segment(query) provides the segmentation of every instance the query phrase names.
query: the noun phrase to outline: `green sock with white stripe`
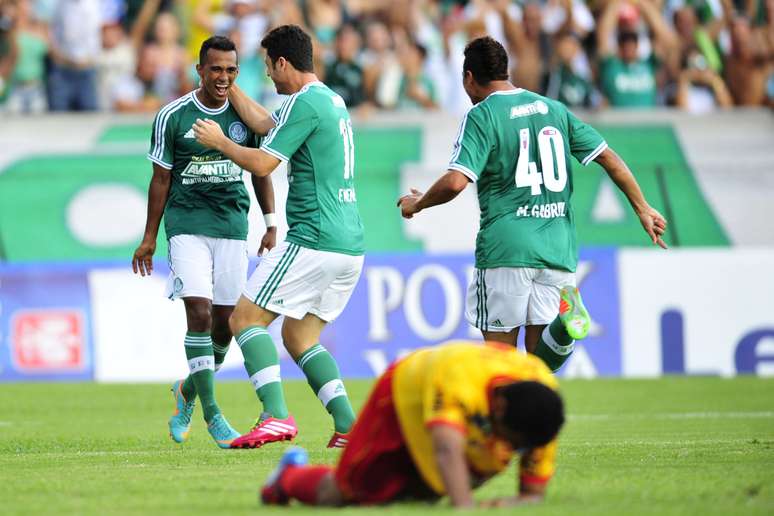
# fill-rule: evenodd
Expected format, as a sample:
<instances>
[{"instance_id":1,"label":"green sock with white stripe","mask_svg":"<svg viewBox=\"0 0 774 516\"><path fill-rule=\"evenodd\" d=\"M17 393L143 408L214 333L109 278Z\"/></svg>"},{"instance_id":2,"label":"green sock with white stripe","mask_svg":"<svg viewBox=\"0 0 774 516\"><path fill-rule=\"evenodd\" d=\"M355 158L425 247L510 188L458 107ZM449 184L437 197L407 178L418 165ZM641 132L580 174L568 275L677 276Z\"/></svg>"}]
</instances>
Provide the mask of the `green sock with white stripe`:
<instances>
[{"instance_id":1,"label":"green sock with white stripe","mask_svg":"<svg viewBox=\"0 0 774 516\"><path fill-rule=\"evenodd\" d=\"M188 361L190 373L196 392L199 396L204 414L204 419L209 423L214 415L219 414L220 410L215 400L214 389L214 361L212 340L208 333L188 332L185 338L185 350Z\"/></svg>"},{"instance_id":2,"label":"green sock with white stripe","mask_svg":"<svg viewBox=\"0 0 774 516\"><path fill-rule=\"evenodd\" d=\"M265 327L259 326L251 326L244 329L236 338L243 354L245 366L257 395L263 404L263 411L278 419L284 419L288 417L288 413L281 382L279 359L274 342Z\"/></svg>"},{"instance_id":3,"label":"green sock with white stripe","mask_svg":"<svg viewBox=\"0 0 774 516\"><path fill-rule=\"evenodd\" d=\"M549 325L545 327L536 347L534 354L543 360L550 369L555 372L562 367L574 350L574 342L567 331L558 315L555 320Z\"/></svg>"},{"instance_id":4,"label":"green sock with white stripe","mask_svg":"<svg viewBox=\"0 0 774 516\"><path fill-rule=\"evenodd\" d=\"M333 416L335 429L338 433L347 433L351 428L355 417L343 383L340 377L340 373L336 362L330 353L320 344L316 345L307 350L298 358L297 363L307 377L308 382L328 412Z\"/></svg>"},{"instance_id":5,"label":"green sock with white stripe","mask_svg":"<svg viewBox=\"0 0 774 516\"><path fill-rule=\"evenodd\" d=\"M229 348L230 343L223 345L219 345L213 341L214 367L214 371L217 372L221 367ZM188 401L193 400L197 394L192 375L189 374L183 383L181 388L184 398Z\"/></svg>"}]
</instances>

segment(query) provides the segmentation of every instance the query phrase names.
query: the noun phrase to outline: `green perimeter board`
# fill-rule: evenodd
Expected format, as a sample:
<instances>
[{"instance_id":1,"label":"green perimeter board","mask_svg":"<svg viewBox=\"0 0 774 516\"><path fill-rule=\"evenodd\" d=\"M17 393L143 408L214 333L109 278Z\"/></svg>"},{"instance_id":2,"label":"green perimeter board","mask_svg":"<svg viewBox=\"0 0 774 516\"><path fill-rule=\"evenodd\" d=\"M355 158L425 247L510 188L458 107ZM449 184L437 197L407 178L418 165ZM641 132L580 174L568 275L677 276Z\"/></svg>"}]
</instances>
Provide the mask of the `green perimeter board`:
<instances>
[{"instance_id":1,"label":"green perimeter board","mask_svg":"<svg viewBox=\"0 0 774 516\"><path fill-rule=\"evenodd\" d=\"M611 125L599 125L598 128L612 148L628 163L650 204L667 217L668 212L657 177L657 170L661 168L672 213L665 239L668 244L684 246L729 246L729 241L708 203L705 199L686 160L672 127L668 125L629 126ZM618 200L624 208L625 216L624 220L607 223L592 220L592 210L603 181L609 181L603 169L595 163L585 168L573 160L574 189L573 204L575 209L578 234L581 245L602 245L647 246L651 245L644 233L638 219L630 208L626 196L614 187ZM679 242L675 242L675 234L679 238Z\"/></svg>"},{"instance_id":2,"label":"green perimeter board","mask_svg":"<svg viewBox=\"0 0 774 516\"><path fill-rule=\"evenodd\" d=\"M145 198L151 173L150 163L141 153L115 154L54 155L31 158L17 162L0 175L0 236L5 259L9 261L42 260L125 259L129 262L139 241L115 246L94 246L82 242L74 236L67 224L67 209L70 202L84 188L96 185L119 185L136 189L139 195ZM158 239L157 256L166 256L166 239L162 225Z\"/></svg>"},{"instance_id":3,"label":"green perimeter board","mask_svg":"<svg viewBox=\"0 0 774 516\"><path fill-rule=\"evenodd\" d=\"M0 250L8 261L129 258L136 243L106 247L94 247L78 241L66 225L66 208L73 196L85 187L100 183L124 184L136 188L144 197L152 170L142 151L133 150L124 152L32 157L12 164L0 177ZM655 174L658 166L662 167L672 207L671 228L676 228L680 245L728 245L728 240L699 189L670 126L604 126L598 126L610 144L631 166L647 197L656 209L666 213L664 199ZM422 134L419 127L401 128L363 128L356 131L357 147L356 180L360 207L366 229L366 248L368 252L422 250L421 243L406 238L393 202L399 196L400 168L405 162L421 162ZM622 194L616 193L627 214L622 221L606 223L592 221L591 213L605 174L596 163L587 168L575 164L574 199L580 243L584 245L616 245L645 246L650 245ZM99 138L97 145L103 149L146 145L151 128L144 124L110 126ZM159 257L167 253L163 229L159 239ZM674 246L674 229L670 229L665 239Z\"/></svg>"}]
</instances>

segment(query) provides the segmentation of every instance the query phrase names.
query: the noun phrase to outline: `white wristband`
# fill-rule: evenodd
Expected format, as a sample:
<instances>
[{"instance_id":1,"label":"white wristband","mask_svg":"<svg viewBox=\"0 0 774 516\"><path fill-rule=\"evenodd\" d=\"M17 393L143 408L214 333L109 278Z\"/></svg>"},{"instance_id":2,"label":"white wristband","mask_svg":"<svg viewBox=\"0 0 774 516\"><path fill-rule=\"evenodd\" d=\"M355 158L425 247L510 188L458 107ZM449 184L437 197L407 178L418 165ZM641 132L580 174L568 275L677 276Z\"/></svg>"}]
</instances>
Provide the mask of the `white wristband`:
<instances>
[{"instance_id":1,"label":"white wristband","mask_svg":"<svg viewBox=\"0 0 774 516\"><path fill-rule=\"evenodd\" d=\"M271 227L275 227L277 226L276 215L275 213L267 213L263 215L266 227L268 228Z\"/></svg>"}]
</instances>

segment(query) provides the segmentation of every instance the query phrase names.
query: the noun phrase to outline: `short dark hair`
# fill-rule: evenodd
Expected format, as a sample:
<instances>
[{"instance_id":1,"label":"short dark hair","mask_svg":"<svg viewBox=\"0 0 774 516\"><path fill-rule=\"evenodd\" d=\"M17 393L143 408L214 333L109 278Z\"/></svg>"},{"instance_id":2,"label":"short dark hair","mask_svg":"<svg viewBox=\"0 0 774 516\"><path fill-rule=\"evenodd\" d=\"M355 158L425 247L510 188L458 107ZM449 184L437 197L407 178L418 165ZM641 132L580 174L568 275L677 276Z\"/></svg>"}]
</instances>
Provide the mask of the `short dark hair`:
<instances>
[{"instance_id":1,"label":"short dark hair","mask_svg":"<svg viewBox=\"0 0 774 516\"><path fill-rule=\"evenodd\" d=\"M313 72L313 51L311 37L306 33L297 25L282 25L272 30L265 36L261 42L261 46L267 50L267 53L273 64L278 58L283 57L292 64L295 69L302 72Z\"/></svg>"},{"instance_id":2,"label":"short dark hair","mask_svg":"<svg viewBox=\"0 0 774 516\"><path fill-rule=\"evenodd\" d=\"M617 39L618 45L622 45L626 43L639 43L639 36L637 32L631 31L623 31L618 34Z\"/></svg>"},{"instance_id":3,"label":"short dark hair","mask_svg":"<svg viewBox=\"0 0 774 516\"><path fill-rule=\"evenodd\" d=\"M564 409L562 399L556 391L541 383L533 381L523 381L506 385L499 388L499 393L506 399L506 406L502 421L504 425L512 431L520 434L526 442L522 443L527 447L543 446L552 440L558 433L564 422Z\"/></svg>"},{"instance_id":4,"label":"short dark hair","mask_svg":"<svg viewBox=\"0 0 774 516\"><path fill-rule=\"evenodd\" d=\"M235 43L229 38L222 36L212 36L204 41L200 47L199 58L199 64L204 65L207 59L207 52L211 49L222 51L237 51Z\"/></svg>"},{"instance_id":5,"label":"short dark hair","mask_svg":"<svg viewBox=\"0 0 774 516\"><path fill-rule=\"evenodd\" d=\"M473 39L464 49L464 55L463 72L471 71L475 81L481 85L485 85L494 80L508 80L508 56L503 46L499 42L488 36Z\"/></svg>"}]
</instances>

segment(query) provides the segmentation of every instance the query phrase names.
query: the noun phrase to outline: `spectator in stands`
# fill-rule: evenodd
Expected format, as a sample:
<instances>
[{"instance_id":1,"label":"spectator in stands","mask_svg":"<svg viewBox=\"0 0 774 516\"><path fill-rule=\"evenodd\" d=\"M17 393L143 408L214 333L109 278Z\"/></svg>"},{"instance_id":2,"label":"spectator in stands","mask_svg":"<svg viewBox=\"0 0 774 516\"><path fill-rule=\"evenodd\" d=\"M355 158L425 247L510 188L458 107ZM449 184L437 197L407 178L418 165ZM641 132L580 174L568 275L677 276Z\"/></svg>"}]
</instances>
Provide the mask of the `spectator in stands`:
<instances>
[{"instance_id":1,"label":"spectator in stands","mask_svg":"<svg viewBox=\"0 0 774 516\"><path fill-rule=\"evenodd\" d=\"M130 98L143 97L145 93L137 95L134 91L138 86L138 80L135 76L137 68L138 55L143 46L145 37L149 27L161 4L161 0L148 0L143 3L142 8L133 21L128 34L119 18L105 20L102 29L102 50L97 60L98 80L98 93L100 109L107 110L118 109L124 111L145 110L130 108L127 104Z\"/></svg>"},{"instance_id":2,"label":"spectator in stands","mask_svg":"<svg viewBox=\"0 0 774 516\"><path fill-rule=\"evenodd\" d=\"M16 2L12 0L0 0L0 107L7 98L11 76L15 67L18 54L18 50L16 42Z\"/></svg>"},{"instance_id":3,"label":"spectator in stands","mask_svg":"<svg viewBox=\"0 0 774 516\"><path fill-rule=\"evenodd\" d=\"M166 12L158 15L154 28L152 42L147 45L143 52L142 58L147 62L143 64L150 66L153 70L152 88L154 95L164 103L174 100L191 88L188 76L188 70L192 65L186 53L185 49L180 43L180 30L178 22L173 14Z\"/></svg>"},{"instance_id":4,"label":"spectator in stands","mask_svg":"<svg viewBox=\"0 0 774 516\"><path fill-rule=\"evenodd\" d=\"M597 46L600 62L600 80L603 92L610 104L615 107L634 108L654 107L657 103L657 73L661 64L671 58L677 43L674 34L664 21L652 0L635 0L631 3L626 3L619 0L611 0L605 8L598 25ZM645 58L640 55L640 34L632 29L638 24L641 13L653 34L652 51ZM619 22L617 38L617 50L611 43L612 36L615 31L617 18Z\"/></svg>"},{"instance_id":5,"label":"spectator in stands","mask_svg":"<svg viewBox=\"0 0 774 516\"><path fill-rule=\"evenodd\" d=\"M400 83L400 66L392 46L392 38L384 23L378 21L373 21L366 26L366 47L363 52L361 58L363 69L364 84L367 98L374 101L379 105L385 107L394 107L397 101L398 90Z\"/></svg>"},{"instance_id":6,"label":"spectator in stands","mask_svg":"<svg viewBox=\"0 0 774 516\"><path fill-rule=\"evenodd\" d=\"M49 49L48 28L33 18L31 0L18 0L16 20L15 41L17 51L15 65L9 83L9 92L6 104L7 111L13 113L43 113L47 108L47 103L45 85L45 62Z\"/></svg>"},{"instance_id":7,"label":"spectator in stands","mask_svg":"<svg viewBox=\"0 0 774 516\"><path fill-rule=\"evenodd\" d=\"M565 32L557 35L555 47L554 63L549 74L546 90L546 95L556 99L570 107L597 108L601 102L601 97L593 83L588 59L582 47L579 35L573 32Z\"/></svg>"},{"instance_id":8,"label":"spectator in stands","mask_svg":"<svg viewBox=\"0 0 774 516\"><path fill-rule=\"evenodd\" d=\"M346 24L339 28L335 42L335 57L327 66L324 74L326 84L343 98L349 108L355 108L361 105L365 100L365 94L363 76L363 71L357 60L361 45L360 36L354 26Z\"/></svg>"},{"instance_id":9,"label":"spectator in stands","mask_svg":"<svg viewBox=\"0 0 774 516\"><path fill-rule=\"evenodd\" d=\"M425 64L427 52L423 46L414 40L403 45L399 52L399 58L401 66L402 76L400 84L397 107L403 109L434 109L438 108L437 95L434 83L425 71Z\"/></svg>"},{"instance_id":10,"label":"spectator in stands","mask_svg":"<svg viewBox=\"0 0 774 516\"><path fill-rule=\"evenodd\" d=\"M762 37L755 38L750 22L746 17L737 15L730 0L723 0L725 23L730 33L731 45L730 50L725 59L725 74L733 99L737 105L749 106L764 105L767 101L767 82L769 78L772 62L773 50Z\"/></svg>"},{"instance_id":11,"label":"spectator in stands","mask_svg":"<svg viewBox=\"0 0 774 516\"><path fill-rule=\"evenodd\" d=\"M308 27L316 42L326 50L332 46L338 30L341 26L351 21L346 6L346 1L342 0L305 0L300 3L304 24Z\"/></svg>"},{"instance_id":12,"label":"spectator in stands","mask_svg":"<svg viewBox=\"0 0 774 516\"><path fill-rule=\"evenodd\" d=\"M540 4L533 2L524 5L522 23L512 22L513 30L507 32L512 46L515 50L515 68L513 74L514 85L539 93L543 93L551 54L551 38L543 29L542 13Z\"/></svg>"},{"instance_id":13,"label":"spectator in stands","mask_svg":"<svg viewBox=\"0 0 774 516\"><path fill-rule=\"evenodd\" d=\"M56 7L51 23L51 67L48 79L48 95L50 109L54 111L64 111L68 110L83 111L98 109L96 63L101 50L101 25L99 0L60 0Z\"/></svg>"}]
</instances>

